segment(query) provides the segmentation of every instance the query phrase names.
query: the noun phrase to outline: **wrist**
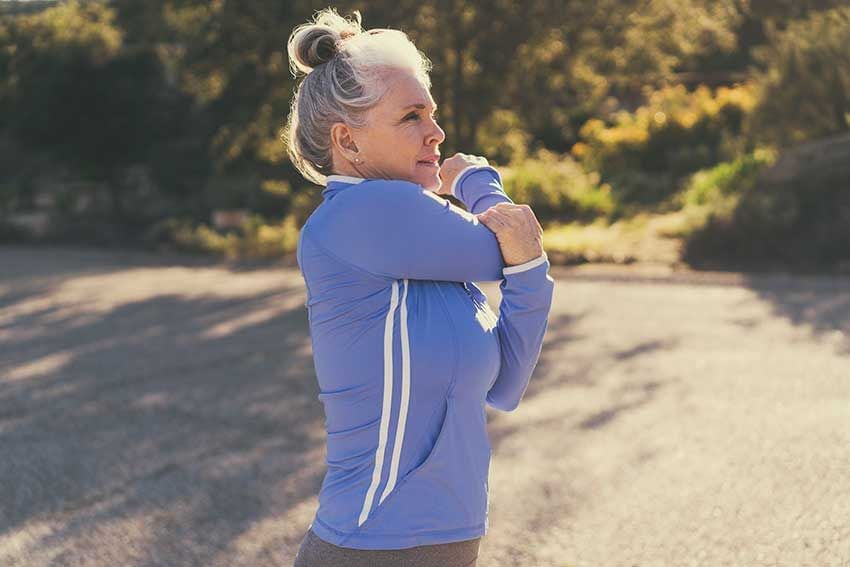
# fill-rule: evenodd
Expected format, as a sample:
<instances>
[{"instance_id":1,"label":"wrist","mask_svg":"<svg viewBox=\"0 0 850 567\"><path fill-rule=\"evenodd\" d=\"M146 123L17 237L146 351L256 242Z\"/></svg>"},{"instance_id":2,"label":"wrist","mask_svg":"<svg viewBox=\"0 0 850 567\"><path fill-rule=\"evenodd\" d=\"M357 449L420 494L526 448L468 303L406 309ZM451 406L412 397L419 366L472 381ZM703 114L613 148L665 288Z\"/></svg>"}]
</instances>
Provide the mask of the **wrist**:
<instances>
[{"instance_id":1,"label":"wrist","mask_svg":"<svg viewBox=\"0 0 850 567\"><path fill-rule=\"evenodd\" d=\"M470 165L462 169L454 178L450 186L450 194L459 200L463 201L461 193L461 187L466 178L470 175L478 171L490 171L501 187L501 178L497 170L492 166L488 164L486 165L476 164L478 165Z\"/></svg>"},{"instance_id":2,"label":"wrist","mask_svg":"<svg viewBox=\"0 0 850 567\"><path fill-rule=\"evenodd\" d=\"M517 273L529 270L547 261L548 257L545 251L543 253L536 257L518 264L506 264L505 268L503 268L503 274L507 275L508 274Z\"/></svg>"}]
</instances>

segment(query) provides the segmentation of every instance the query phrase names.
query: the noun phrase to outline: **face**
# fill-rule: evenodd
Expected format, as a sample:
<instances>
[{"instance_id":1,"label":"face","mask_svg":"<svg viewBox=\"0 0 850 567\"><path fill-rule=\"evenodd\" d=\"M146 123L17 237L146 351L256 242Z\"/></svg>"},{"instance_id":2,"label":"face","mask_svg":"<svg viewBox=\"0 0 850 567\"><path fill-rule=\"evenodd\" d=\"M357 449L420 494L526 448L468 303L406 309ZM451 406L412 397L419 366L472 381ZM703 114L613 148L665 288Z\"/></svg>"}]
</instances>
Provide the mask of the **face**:
<instances>
[{"instance_id":1,"label":"face","mask_svg":"<svg viewBox=\"0 0 850 567\"><path fill-rule=\"evenodd\" d=\"M387 73L388 90L379 102L367 112L365 128L352 129L352 137L364 163L352 165L361 177L404 180L416 183L432 191L438 190L441 184L438 159L440 155L438 146L445 140L445 133L435 121L436 105L429 91L411 71L394 70Z\"/></svg>"}]
</instances>

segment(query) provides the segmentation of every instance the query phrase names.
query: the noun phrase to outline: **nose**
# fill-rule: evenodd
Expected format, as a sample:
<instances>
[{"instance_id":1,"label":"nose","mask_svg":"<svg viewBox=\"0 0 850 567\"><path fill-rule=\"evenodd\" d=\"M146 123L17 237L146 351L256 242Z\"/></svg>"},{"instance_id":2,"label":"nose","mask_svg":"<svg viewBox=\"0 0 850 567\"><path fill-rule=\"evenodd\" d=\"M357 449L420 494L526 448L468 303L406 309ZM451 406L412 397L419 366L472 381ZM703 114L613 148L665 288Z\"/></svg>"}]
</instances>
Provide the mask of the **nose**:
<instances>
[{"instance_id":1,"label":"nose","mask_svg":"<svg viewBox=\"0 0 850 567\"><path fill-rule=\"evenodd\" d=\"M426 138L425 144L428 145L435 143L438 145L444 141L446 137L445 131L440 127L436 120L432 119L433 127Z\"/></svg>"}]
</instances>

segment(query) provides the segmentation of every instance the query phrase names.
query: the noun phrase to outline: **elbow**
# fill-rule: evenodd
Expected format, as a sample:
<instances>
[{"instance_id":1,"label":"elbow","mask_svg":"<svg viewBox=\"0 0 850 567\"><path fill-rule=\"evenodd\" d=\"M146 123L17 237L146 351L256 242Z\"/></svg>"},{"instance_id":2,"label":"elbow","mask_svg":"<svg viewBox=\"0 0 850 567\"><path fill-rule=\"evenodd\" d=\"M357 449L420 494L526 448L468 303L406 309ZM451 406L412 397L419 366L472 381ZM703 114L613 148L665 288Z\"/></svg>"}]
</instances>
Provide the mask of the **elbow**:
<instances>
[{"instance_id":1,"label":"elbow","mask_svg":"<svg viewBox=\"0 0 850 567\"><path fill-rule=\"evenodd\" d=\"M501 411L506 412L512 412L519 406L520 399L494 399L489 392L486 396L486 400L489 405Z\"/></svg>"}]
</instances>

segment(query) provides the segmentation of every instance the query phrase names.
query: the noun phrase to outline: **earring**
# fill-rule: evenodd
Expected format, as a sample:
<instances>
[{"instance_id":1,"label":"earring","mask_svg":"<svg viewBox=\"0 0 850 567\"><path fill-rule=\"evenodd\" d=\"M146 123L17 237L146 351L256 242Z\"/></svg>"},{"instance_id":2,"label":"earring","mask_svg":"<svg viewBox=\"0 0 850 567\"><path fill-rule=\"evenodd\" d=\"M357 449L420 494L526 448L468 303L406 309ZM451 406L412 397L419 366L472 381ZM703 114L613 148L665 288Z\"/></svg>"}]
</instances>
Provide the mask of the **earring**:
<instances>
[{"instance_id":1,"label":"earring","mask_svg":"<svg viewBox=\"0 0 850 567\"><path fill-rule=\"evenodd\" d=\"M362 162L361 158L357 157L356 159L355 157L355 163L358 164L362 163Z\"/></svg>"}]
</instances>

